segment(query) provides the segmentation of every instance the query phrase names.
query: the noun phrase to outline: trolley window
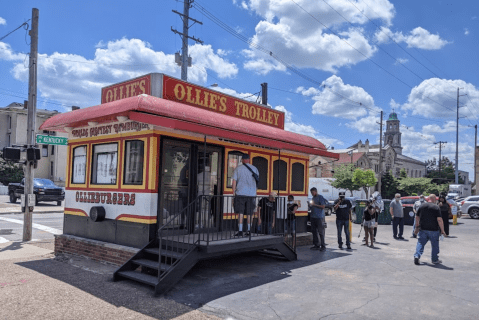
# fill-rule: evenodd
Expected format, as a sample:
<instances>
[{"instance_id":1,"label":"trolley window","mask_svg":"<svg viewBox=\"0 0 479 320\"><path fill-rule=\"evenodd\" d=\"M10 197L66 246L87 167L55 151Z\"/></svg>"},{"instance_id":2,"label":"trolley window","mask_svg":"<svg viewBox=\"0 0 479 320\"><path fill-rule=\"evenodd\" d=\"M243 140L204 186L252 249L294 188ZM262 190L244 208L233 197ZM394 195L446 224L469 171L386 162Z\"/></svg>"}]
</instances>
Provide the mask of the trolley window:
<instances>
[{"instance_id":1,"label":"trolley window","mask_svg":"<svg viewBox=\"0 0 479 320\"><path fill-rule=\"evenodd\" d=\"M257 187L257 189L262 190L266 190L268 189L267 185L268 177L268 160L263 157L257 156L253 158L252 164L258 169L259 173L259 181Z\"/></svg>"},{"instance_id":2,"label":"trolley window","mask_svg":"<svg viewBox=\"0 0 479 320\"><path fill-rule=\"evenodd\" d=\"M86 146L80 146L73 149L73 157L72 174L72 178L71 180L73 184L83 184L85 183L86 173Z\"/></svg>"},{"instance_id":3,"label":"trolley window","mask_svg":"<svg viewBox=\"0 0 479 320\"><path fill-rule=\"evenodd\" d=\"M241 161L243 153L239 151L232 151L228 153L227 170L227 188L232 188L233 175L234 171L241 163Z\"/></svg>"},{"instance_id":4,"label":"trolley window","mask_svg":"<svg viewBox=\"0 0 479 320\"><path fill-rule=\"evenodd\" d=\"M133 185L143 185L143 178L144 150L144 141L138 140L134 140L132 141L126 141L125 153L124 170L124 184Z\"/></svg>"},{"instance_id":5,"label":"trolley window","mask_svg":"<svg viewBox=\"0 0 479 320\"><path fill-rule=\"evenodd\" d=\"M118 146L117 142L112 144L108 144L94 145L93 150L92 183L95 184L116 184L117 174L117 154Z\"/></svg>"},{"instance_id":6,"label":"trolley window","mask_svg":"<svg viewBox=\"0 0 479 320\"><path fill-rule=\"evenodd\" d=\"M282 191L286 191L287 189L287 164L285 161L281 160L275 160L273 163L273 190L275 191L279 190ZM279 177L278 174L278 170L279 172ZM278 169L279 166L279 171Z\"/></svg>"},{"instance_id":7,"label":"trolley window","mask_svg":"<svg viewBox=\"0 0 479 320\"><path fill-rule=\"evenodd\" d=\"M291 180L292 178L291 187L291 191L304 191L305 172L304 171L305 168L303 164L297 162L292 164L292 173Z\"/></svg>"}]
</instances>

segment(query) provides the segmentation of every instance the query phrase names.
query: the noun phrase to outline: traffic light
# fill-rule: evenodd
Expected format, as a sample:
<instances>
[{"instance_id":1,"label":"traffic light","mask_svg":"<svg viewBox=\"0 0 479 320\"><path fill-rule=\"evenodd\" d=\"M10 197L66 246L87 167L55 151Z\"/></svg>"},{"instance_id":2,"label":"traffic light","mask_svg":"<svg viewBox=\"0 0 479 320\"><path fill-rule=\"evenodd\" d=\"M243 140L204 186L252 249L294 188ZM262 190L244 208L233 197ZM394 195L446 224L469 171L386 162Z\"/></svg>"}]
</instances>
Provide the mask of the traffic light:
<instances>
[{"instance_id":1,"label":"traffic light","mask_svg":"<svg viewBox=\"0 0 479 320\"><path fill-rule=\"evenodd\" d=\"M40 160L41 158L40 150L39 148L31 147L29 148L27 148L27 161L33 161Z\"/></svg>"},{"instance_id":2,"label":"traffic light","mask_svg":"<svg viewBox=\"0 0 479 320\"><path fill-rule=\"evenodd\" d=\"M4 147L3 150L3 154L2 158L5 160L10 161L20 161L21 155L21 150L20 148L10 147Z\"/></svg>"}]
</instances>

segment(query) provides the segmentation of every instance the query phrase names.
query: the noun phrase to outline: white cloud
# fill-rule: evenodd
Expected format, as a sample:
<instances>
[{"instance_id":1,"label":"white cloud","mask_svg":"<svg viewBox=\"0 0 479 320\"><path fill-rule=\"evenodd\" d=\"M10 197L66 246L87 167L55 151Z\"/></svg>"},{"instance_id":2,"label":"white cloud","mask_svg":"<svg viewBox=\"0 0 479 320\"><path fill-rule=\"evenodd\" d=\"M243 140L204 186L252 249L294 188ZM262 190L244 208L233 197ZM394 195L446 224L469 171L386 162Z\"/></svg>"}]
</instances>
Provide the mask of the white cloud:
<instances>
[{"instance_id":1,"label":"white cloud","mask_svg":"<svg viewBox=\"0 0 479 320\"><path fill-rule=\"evenodd\" d=\"M321 91L315 88L310 88L306 90L300 90L301 93L306 96L310 96L314 93L312 99L315 101L312 107L313 114L318 114L349 119L356 119L364 116L368 113L365 106L379 111L380 109L375 106L374 100L363 88L346 84L342 80L339 76L333 75L323 82L324 89Z\"/></svg>"},{"instance_id":2,"label":"white cloud","mask_svg":"<svg viewBox=\"0 0 479 320\"><path fill-rule=\"evenodd\" d=\"M432 34L427 30L421 27L416 27L415 29L411 30L409 34L405 35L401 32L392 32L389 28L385 27L381 27L381 29L377 31L375 35L375 39L380 43L384 43L389 42L390 38L397 42L402 42L406 43L408 47L413 47L421 49L430 50L436 50L440 49L450 42L443 39L437 34Z\"/></svg>"},{"instance_id":3,"label":"white cloud","mask_svg":"<svg viewBox=\"0 0 479 320\"><path fill-rule=\"evenodd\" d=\"M321 91L313 87L306 89L303 87L299 87L296 89L296 93L301 93L302 95L309 96L313 96L318 95L322 92Z\"/></svg>"},{"instance_id":4,"label":"white cloud","mask_svg":"<svg viewBox=\"0 0 479 320\"><path fill-rule=\"evenodd\" d=\"M459 93L468 95L468 97L460 97L460 105L466 104L468 108L460 108L461 116L467 116L471 119L477 119L476 116L479 112L479 90L473 85L462 80L448 80L435 78L431 78L424 81L412 89L405 104L403 104L401 108L406 111L411 111L413 115L419 115L431 118L452 118L456 116L456 106L457 88L462 88Z\"/></svg>"},{"instance_id":5,"label":"white cloud","mask_svg":"<svg viewBox=\"0 0 479 320\"><path fill-rule=\"evenodd\" d=\"M1 17L0 18L0 25L6 25L7 24L5 19Z\"/></svg>"},{"instance_id":6,"label":"white cloud","mask_svg":"<svg viewBox=\"0 0 479 320\"><path fill-rule=\"evenodd\" d=\"M377 134L379 137L379 126L378 124L381 118L377 115L372 114L374 115L369 114L367 117L364 117L346 124L346 126L352 129L356 130L361 133L373 134Z\"/></svg>"},{"instance_id":7,"label":"white cloud","mask_svg":"<svg viewBox=\"0 0 479 320\"><path fill-rule=\"evenodd\" d=\"M424 125L422 128L422 132L425 133L432 133L430 134L437 133L441 133L456 132L456 121L447 121L444 125L440 126L437 124L432 124ZM459 130L460 132L464 130L468 129L468 127L463 125L459 124Z\"/></svg>"},{"instance_id":8,"label":"white cloud","mask_svg":"<svg viewBox=\"0 0 479 320\"><path fill-rule=\"evenodd\" d=\"M409 60L405 58L398 58L394 64L396 65L403 64L407 63Z\"/></svg>"},{"instance_id":9,"label":"white cloud","mask_svg":"<svg viewBox=\"0 0 479 320\"><path fill-rule=\"evenodd\" d=\"M174 54L168 54L152 49L148 43L138 39L121 39L114 41L109 41L106 45L99 41L93 59L87 59L80 55L56 52L50 55L39 54L38 75L38 88L42 97L58 101L66 105L86 106L99 104L101 87L152 72L160 72L179 77L180 69L174 62ZM189 68L189 81L204 84L207 80L207 69L216 72L221 79L235 76L238 71L236 65L225 60L215 53L210 45L195 45L190 47L189 51L193 59L193 67ZM0 42L0 59L15 62L11 72L15 79L27 82L28 76L28 69L23 62L25 55L14 53L8 44Z\"/></svg>"},{"instance_id":10,"label":"white cloud","mask_svg":"<svg viewBox=\"0 0 479 320\"><path fill-rule=\"evenodd\" d=\"M274 108L285 113L285 130L309 136L317 139L324 144L328 146L335 145L343 145L344 143L340 140L333 138L324 136L320 133L313 127L309 125L306 125L294 122L292 119L294 115L283 106L279 105Z\"/></svg>"},{"instance_id":11,"label":"white cloud","mask_svg":"<svg viewBox=\"0 0 479 320\"><path fill-rule=\"evenodd\" d=\"M465 35L469 35L469 33L470 33L468 28L465 28L465 32L464 33Z\"/></svg>"},{"instance_id":12,"label":"white cloud","mask_svg":"<svg viewBox=\"0 0 479 320\"><path fill-rule=\"evenodd\" d=\"M283 65L275 61L266 60L262 59L257 59L253 60L250 60L244 63L244 68L255 72L262 75L265 75L274 70L279 71L285 71L286 69L287 68Z\"/></svg>"},{"instance_id":13,"label":"white cloud","mask_svg":"<svg viewBox=\"0 0 479 320\"><path fill-rule=\"evenodd\" d=\"M254 94L250 93L239 93L236 91L232 89L228 88L224 88L217 86L219 87L212 87L209 89L215 90L219 92L243 99L246 100L248 100L255 103L258 98L258 96ZM259 98L259 103L261 103L261 95Z\"/></svg>"}]
</instances>

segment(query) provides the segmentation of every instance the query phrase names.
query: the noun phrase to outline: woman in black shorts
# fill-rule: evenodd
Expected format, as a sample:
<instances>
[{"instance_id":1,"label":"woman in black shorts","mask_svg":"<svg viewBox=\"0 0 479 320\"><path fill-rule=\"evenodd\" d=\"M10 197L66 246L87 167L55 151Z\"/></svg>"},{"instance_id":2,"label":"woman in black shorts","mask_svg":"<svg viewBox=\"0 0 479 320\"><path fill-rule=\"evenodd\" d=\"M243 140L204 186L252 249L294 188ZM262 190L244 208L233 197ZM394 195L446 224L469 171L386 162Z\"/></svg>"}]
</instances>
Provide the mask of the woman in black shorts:
<instances>
[{"instance_id":1,"label":"woman in black shorts","mask_svg":"<svg viewBox=\"0 0 479 320\"><path fill-rule=\"evenodd\" d=\"M371 243L370 247L374 247L373 241L374 237L374 229L376 225L377 218L377 214L376 209L372 206L372 202L368 200L366 209L364 211L364 217L363 224L365 231L365 241L366 246L369 246L368 239L369 237L371 242Z\"/></svg>"}]
</instances>

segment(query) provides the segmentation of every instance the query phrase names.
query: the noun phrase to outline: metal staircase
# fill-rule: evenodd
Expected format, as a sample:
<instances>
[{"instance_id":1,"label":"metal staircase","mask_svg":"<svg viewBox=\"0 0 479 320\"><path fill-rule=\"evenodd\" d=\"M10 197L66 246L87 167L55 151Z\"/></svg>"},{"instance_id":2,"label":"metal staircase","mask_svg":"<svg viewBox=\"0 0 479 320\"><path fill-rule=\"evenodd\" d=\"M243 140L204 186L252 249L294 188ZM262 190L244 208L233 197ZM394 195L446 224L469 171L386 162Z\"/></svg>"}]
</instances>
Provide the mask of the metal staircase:
<instances>
[{"instance_id":1,"label":"metal staircase","mask_svg":"<svg viewBox=\"0 0 479 320\"><path fill-rule=\"evenodd\" d=\"M209 213L209 206L213 203L227 209L231 205L228 196L218 196L212 201L212 196L200 196L179 213L171 215L159 230L157 238L150 242L122 266L114 272L113 281L127 279L139 282L154 287L156 295L167 292L191 270L199 260L243 252L262 250L273 251L276 256L282 256L290 261L297 259L296 250L292 243L284 240L284 231L272 235L252 234L248 237L238 238L234 236L236 228L227 225L223 222L216 224L211 217L202 220L197 210L205 210ZM196 226L203 225L203 227L188 231L188 226Z\"/></svg>"}]
</instances>

